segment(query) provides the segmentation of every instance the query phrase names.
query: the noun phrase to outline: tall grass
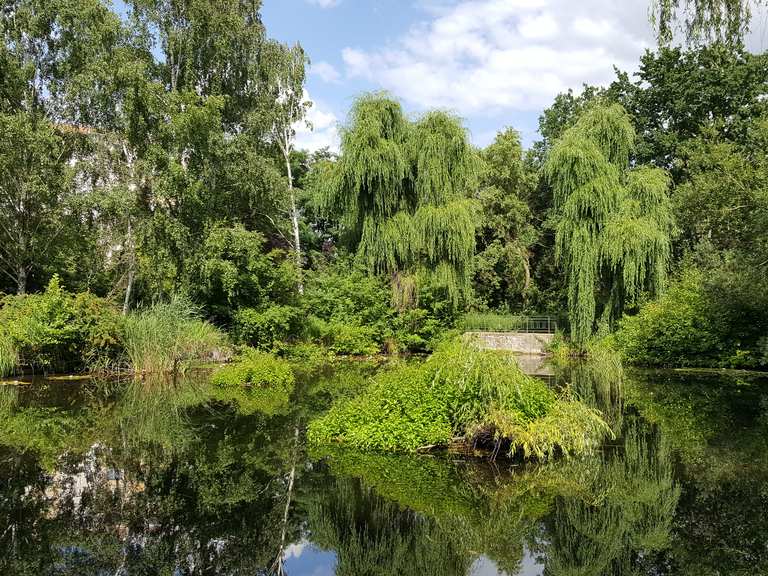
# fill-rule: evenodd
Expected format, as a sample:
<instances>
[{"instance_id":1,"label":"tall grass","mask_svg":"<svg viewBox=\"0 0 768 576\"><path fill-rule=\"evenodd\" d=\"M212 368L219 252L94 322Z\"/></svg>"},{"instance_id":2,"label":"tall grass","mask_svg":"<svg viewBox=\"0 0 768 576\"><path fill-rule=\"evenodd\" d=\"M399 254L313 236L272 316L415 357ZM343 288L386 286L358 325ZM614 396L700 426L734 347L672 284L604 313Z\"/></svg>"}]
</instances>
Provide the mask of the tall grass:
<instances>
[{"instance_id":1,"label":"tall grass","mask_svg":"<svg viewBox=\"0 0 768 576\"><path fill-rule=\"evenodd\" d=\"M133 313L126 319L124 341L126 355L133 371L144 373L167 372L175 373L185 370L191 361L203 359L225 344L224 334L215 327L199 318L199 311L189 302L180 298L174 298L170 302L156 304L149 308Z\"/></svg>"},{"instance_id":2,"label":"tall grass","mask_svg":"<svg viewBox=\"0 0 768 576\"><path fill-rule=\"evenodd\" d=\"M0 377L11 375L14 373L18 364L18 353L10 339L1 332L0 333Z\"/></svg>"}]
</instances>

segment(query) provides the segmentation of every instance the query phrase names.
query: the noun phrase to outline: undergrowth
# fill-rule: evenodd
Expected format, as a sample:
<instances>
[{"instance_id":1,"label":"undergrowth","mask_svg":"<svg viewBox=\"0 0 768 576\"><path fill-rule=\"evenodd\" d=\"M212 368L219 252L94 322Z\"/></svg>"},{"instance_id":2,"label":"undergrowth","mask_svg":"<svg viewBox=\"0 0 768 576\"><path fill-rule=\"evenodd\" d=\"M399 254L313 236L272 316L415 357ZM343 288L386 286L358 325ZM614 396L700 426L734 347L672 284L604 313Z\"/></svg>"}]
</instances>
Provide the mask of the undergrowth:
<instances>
[{"instance_id":1,"label":"undergrowth","mask_svg":"<svg viewBox=\"0 0 768 576\"><path fill-rule=\"evenodd\" d=\"M559 396L542 381L521 373L513 356L479 349L471 342L452 341L444 344L422 365L402 365L375 377L369 387L357 397L336 402L327 414L311 423L308 432L309 441L316 444L340 443L363 449L412 452L428 447L445 445L458 436L471 443L480 438L489 440L498 448L502 446L510 455L520 453L543 460L558 454L572 455L589 451L610 431L598 412L566 394Z\"/></svg>"},{"instance_id":2,"label":"undergrowth","mask_svg":"<svg viewBox=\"0 0 768 576\"><path fill-rule=\"evenodd\" d=\"M276 414L287 407L295 384L294 374L289 362L270 354L250 349L234 363L218 370L211 378L211 383L215 391L214 396L219 400L235 404L239 413L248 414L259 412L269 415Z\"/></svg>"}]
</instances>

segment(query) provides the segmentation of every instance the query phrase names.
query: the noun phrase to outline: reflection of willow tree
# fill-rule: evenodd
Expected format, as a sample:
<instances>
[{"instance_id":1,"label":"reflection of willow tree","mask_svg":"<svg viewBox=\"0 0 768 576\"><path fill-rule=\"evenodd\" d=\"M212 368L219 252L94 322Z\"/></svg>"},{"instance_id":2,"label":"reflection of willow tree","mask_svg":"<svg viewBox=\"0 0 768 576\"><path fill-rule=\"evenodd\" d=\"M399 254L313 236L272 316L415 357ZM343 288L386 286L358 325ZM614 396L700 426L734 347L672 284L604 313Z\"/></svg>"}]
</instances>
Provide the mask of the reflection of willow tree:
<instances>
[{"instance_id":1,"label":"reflection of willow tree","mask_svg":"<svg viewBox=\"0 0 768 576\"><path fill-rule=\"evenodd\" d=\"M518 572L523 556L523 544L537 529L538 522L549 510L556 494L573 494L581 490L568 479L568 463L552 463L513 474L502 474L490 464L474 462L454 463L445 459L404 455L364 454L346 450L331 450L330 467L337 476L336 487L322 493L322 499L310 507L309 524L313 540L338 552L340 574L368 573L383 574L464 574L474 560L483 554L495 561L498 567L512 573ZM367 568L387 557L398 558L399 564L383 563L388 568L366 573Z\"/></svg>"},{"instance_id":2,"label":"reflection of willow tree","mask_svg":"<svg viewBox=\"0 0 768 576\"><path fill-rule=\"evenodd\" d=\"M401 508L398 504L385 499L356 479L341 476L326 492L323 499L310 509L310 524L313 540L317 545L337 551L337 576L380 575L403 575L410 574L443 576L467 574L471 561L465 551L457 547L457 543L450 533L441 529L433 519L408 509Z\"/></svg>"},{"instance_id":3,"label":"reflection of willow tree","mask_svg":"<svg viewBox=\"0 0 768 576\"><path fill-rule=\"evenodd\" d=\"M575 575L633 574L639 557L669 547L671 525L681 491L673 478L672 462L669 448L658 431L633 419L626 422L622 449L605 455L602 459L580 463L585 467L584 477L589 485L590 499L562 497L556 500L554 513L548 523L548 533L546 575Z\"/></svg>"},{"instance_id":4,"label":"reflection of willow tree","mask_svg":"<svg viewBox=\"0 0 768 576\"><path fill-rule=\"evenodd\" d=\"M568 382L576 396L592 408L599 410L615 435L619 435L623 421L623 396L622 385L624 377L620 356L614 352L603 348L597 348L589 352L589 356L583 359L570 361L560 368L562 379Z\"/></svg>"}]
</instances>

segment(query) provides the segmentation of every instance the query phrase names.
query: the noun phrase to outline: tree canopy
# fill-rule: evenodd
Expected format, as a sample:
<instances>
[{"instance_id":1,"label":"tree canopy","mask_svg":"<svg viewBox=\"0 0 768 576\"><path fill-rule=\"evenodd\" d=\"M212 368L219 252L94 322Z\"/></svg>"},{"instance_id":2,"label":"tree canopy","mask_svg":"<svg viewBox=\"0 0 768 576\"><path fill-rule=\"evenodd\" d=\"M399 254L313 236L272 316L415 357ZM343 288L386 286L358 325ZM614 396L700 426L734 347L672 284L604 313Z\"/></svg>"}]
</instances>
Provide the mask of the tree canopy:
<instances>
[{"instance_id":1,"label":"tree canopy","mask_svg":"<svg viewBox=\"0 0 768 576\"><path fill-rule=\"evenodd\" d=\"M664 285L670 258L671 208L667 193L669 183L667 175L659 169L646 166L630 167L630 157L634 149L634 133L628 114L618 105L594 105L554 144L545 165L545 173L553 189L557 213L556 250L568 280L568 303L572 340L583 347L592 334L599 306L605 322L611 323L623 310L626 303L636 301L644 288L656 294Z\"/></svg>"},{"instance_id":2,"label":"tree canopy","mask_svg":"<svg viewBox=\"0 0 768 576\"><path fill-rule=\"evenodd\" d=\"M474 218L471 203L467 198L477 187L478 159L459 120L444 112L430 112L415 122L406 119L399 103L382 94L372 94L359 99L353 106L348 124L342 132L341 151L338 162L329 166L323 183L326 208L342 214L342 220L359 258L371 271L390 275L394 300L405 307L415 302L418 280L429 278L447 291L455 303L469 290L474 249Z\"/></svg>"}]
</instances>

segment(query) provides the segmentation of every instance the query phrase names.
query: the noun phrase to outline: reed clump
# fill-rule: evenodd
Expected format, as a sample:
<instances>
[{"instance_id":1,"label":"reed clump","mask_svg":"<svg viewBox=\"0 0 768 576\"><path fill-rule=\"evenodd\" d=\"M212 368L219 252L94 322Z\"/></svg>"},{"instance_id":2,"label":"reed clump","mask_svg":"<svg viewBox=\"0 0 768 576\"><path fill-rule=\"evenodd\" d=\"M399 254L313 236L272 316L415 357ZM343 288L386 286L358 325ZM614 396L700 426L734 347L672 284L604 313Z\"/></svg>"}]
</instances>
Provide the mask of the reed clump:
<instances>
[{"instance_id":1,"label":"reed clump","mask_svg":"<svg viewBox=\"0 0 768 576\"><path fill-rule=\"evenodd\" d=\"M18 365L18 353L11 339L1 332L0 333L0 377L13 375Z\"/></svg>"},{"instance_id":2,"label":"reed clump","mask_svg":"<svg viewBox=\"0 0 768 576\"><path fill-rule=\"evenodd\" d=\"M124 338L125 354L132 370L138 373L173 372L183 372L194 360L204 360L226 345L226 340L222 332L214 326L200 318L198 309L188 301L180 298L174 298L168 302L158 303L150 307L132 313L125 319Z\"/></svg>"}]
</instances>

